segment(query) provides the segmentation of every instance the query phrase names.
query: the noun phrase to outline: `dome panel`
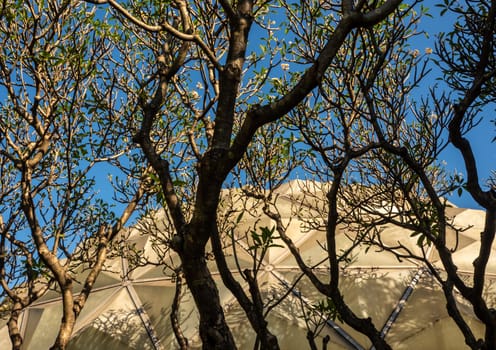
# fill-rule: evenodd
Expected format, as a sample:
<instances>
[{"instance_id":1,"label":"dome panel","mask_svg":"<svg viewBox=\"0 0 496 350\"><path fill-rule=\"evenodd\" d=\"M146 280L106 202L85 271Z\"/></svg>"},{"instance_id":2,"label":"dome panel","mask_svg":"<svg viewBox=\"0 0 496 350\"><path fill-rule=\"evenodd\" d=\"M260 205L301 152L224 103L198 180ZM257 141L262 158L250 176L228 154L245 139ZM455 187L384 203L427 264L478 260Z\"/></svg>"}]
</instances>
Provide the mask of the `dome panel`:
<instances>
[{"instance_id":1,"label":"dome panel","mask_svg":"<svg viewBox=\"0 0 496 350\"><path fill-rule=\"evenodd\" d=\"M322 267L328 267L327 252L323 248L325 245L326 239L325 232L314 230L304 234L304 237L296 244L299 250L302 258L305 263L310 266L314 266L317 264ZM285 250L284 258L277 261L277 265L281 267L296 267L298 266L294 257L286 247Z\"/></svg>"},{"instance_id":2,"label":"dome panel","mask_svg":"<svg viewBox=\"0 0 496 350\"><path fill-rule=\"evenodd\" d=\"M120 283L123 277L123 272L121 258L114 258L106 261L106 262L94 284L94 288L98 288L110 286L115 285ZM90 270L86 264L78 266L72 273L73 277L73 287L74 293L79 293L82 289L84 285L86 279L90 272Z\"/></svg>"},{"instance_id":3,"label":"dome panel","mask_svg":"<svg viewBox=\"0 0 496 350\"><path fill-rule=\"evenodd\" d=\"M378 247L364 244L357 244L352 242L348 237L343 234L341 234L336 237L336 244L338 248L338 254L345 252L349 252L348 257L347 255L348 266L353 267L359 267L370 268L374 267L389 268L403 267L406 268L412 268L417 266L416 264L406 259L399 260L392 252L385 251Z\"/></svg>"},{"instance_id":4,"label":"dome panel","mask_svg":"<svg viewBox=\"0 0 496 350\"><path fill-rule=\"evenodd\" d=\"M415 274L416 270L389 269L379 269L351 268L346 270L340 278L340 289L345 301L352 311L359 317L371 317L376 328L381 329L388 319L393 311L405 290L407 288ZM313 305L325 299L325 298L313 285L305 276L296 285L296 290L300 293L302 297L307 299L309 304ZM364 335L356 331L338 320L335 320L336 324L362 346L366 348L371 346L369 339ZM301 273L296 271L290 272L279 272L291 285L300 277ZM328 273L318 272L316 274L324 283L328 283L329 279Z\"/></svg>"},{"instance_id":5,"label":"dome panel","mask_svg":"<svg viewBox=\"0 0 496 350\"><path fill-rule=\"evenodd\" d=\"M113 296L112 300L104 309L99 312L97 317L88 325L77 334L74 337L71 341L71 347L74 349L89 349L100 350L112 349L116 346L122 346L123 349L142 349L146 350L154 348L147 330L142 320L139 315L139 311L136 305L131 298L126 288L123 288Z\"/></svg>"},{"instance_id":6,"label":"dome panel","mask_svg":"<svg viewBox=\"0 0 496 350\"><path fill-rule=\"evenodd\" d=\"M480 239L480 233L483 229L485 221L485 215L484 211L480 210L469 209L465 209L456 215L453 219L453 225L459 228L470 228L461 234L470 235L474 239Z\"/></svg>"},{"instance_id":7,"label":"dome panel","mask_svg":"<svg viewBox=\"0 0 496 350\"><path fill-rule=\"evenodd\" d=\"M154 349L152 344L149 339L145 338L141 339L142 343L138 344L135 342L128 343L127 340L121 337L113 337L109 335L105 328L101 327L95 327L88 327L83 331L72 338L67 347L68 350L78 350L82 349L101 350L150 350Z\"/></svg>"},{"instance_id":8,"label":"dome panel","mask_svg":"<svg viewBox=\"0 0 496 350\"><path fill-rule=\"evenodd\" d=\"M457 266L460 272L471 272L475 269L473 263L476 257L478 256L480 248L480 240L466 246L462 249L455 251L452 255L453 261ZM492 274L496 274L496 259L493 258L496 256L496 251L493 247L491 250L491 255L488 263L486 267L486 272ZM443 268L441 261L438 261L435 265L440 268Z\"/></svg>"},{"instance_id":9,"label":"dome panel","mask_svg":"<svg viewBox=\"0 0 496 350\"><path fill-rule=\"evenodd\" d=\"M130 279L134 281L138 281L155 279L162 278L170 278L170 276L173 272L172 270L164 266L148 265L144 265L146 266L141 266L136 268L131 271L130 275Z\"/></svg>"},{"instance_id":10,"label":"dome panel","mask_svg":"<svg viewBox=\"0 0 496 350\"><path fill-rule=\"evenodd\" d=\"M112 302L115 294L117 294L122 287L120 286L115 288L107 288L100 290L94 290L89 296L78 318L73 332L76 333L81 329L84 328L100 314L106 308L108 304Z\"/></svg>"},{"instance_id":11,"label":"dome panel","mask_svg":"<svg viewBox=\"0 0 496 350\"><path fill-rule=\"evenodd\" d=\"M412 236L412 231L390 225L382 227L377 234L377 238L375 238L375 241L379 242L386 247L390 248L394 248L398 253L403 254L407 254L410 252L418 256L422 256L422 251L421 247L417 244L419 236Z\"/></svg>"},{"instance_id":12,"label":"dome panel","mask_svg":"<svg viewBox=\"0 0 496 350\"><path fill-rule=\"evenodd\" d=\"M23 346L24 350L30 350L49 349L56 337L58 332L58 325L61 323L62 311L60 303L51 303L41 307L35 307L28 309L27 316Z\"/></svg>"},{"instance_id":13,"label":"dome panel","mask_svg":"<svg viewBox=\"0 0 496 350\"><path fill-rule=\"evenodd\" d=\"M459 330L454 322L448 315L446 308L446 301L440 287L434 279L430 275L426 274L419 282L398 318L394 323L386 338L394 349L408 349L417 348L437 350L445 350L460 349L460 344L464 344L464 340L460 330ZM459 308L466 320L479 338L483 334L483 325L471 314L466 312L470 310L465 305L461 304Z\"/></svg>"},{"instance_id":14,"label":"dome panel","mask_svg":"<svg viewBox=\"0 0 496 350\"><path fill-rule=\"evenodd\" d=\"M392 344L395 350L409 350L414 349L437 350L448 350L468 348L460 331L451 318L447 317L438 321L427 328L425 328L408 338L404 339L397 343ZM482 330L482 325L477 321L472 319L467 321L472 330L476 329L480 334Z\"/></svg>"},{"instance_id":15,"label":"dome panel","mask_svg":"<svg viewBox=\"0 0 496 350\"><path fill-rule=\"evenodd\" d=\"M471 244L477 241L465 235L460 234L456 238L456 232L450 229L447 229L446 238L446 246L453 251L456 247L456 250L460 250L466 247ZM436 249L432 249L432 254L429 260L433 262L438 262L440 258L438 253Z\"/></svg>"},{"instance_id":16,"label":"dome panel","mask_svg":"<svg viewBox=\"0 0 496 350\"><path fill-rule=\"evenodd\" d=\"M168 281L159 281L152 283L139 283L132 285L143 304L143 307L149 317L153 327L162 345L167 349L173 349L177 344L169 321L173 300L175 293L175 283ZM198 320L195 309L194 302L189 294L182 295L179 311L179 320L184 334L187 338L191 338L197 331L197 324Z\"/></svg>"},{"instance_id":17,"label":"dome panel","mask_svg":"<svg viewBox=\"0 0 496 350\"><path fill-rule=\"evenodd\" d=\"M223 242L224 251L224 255L226 262L227 266L233 271L238 271L238 264L242 271L247 268L252 268L253 265L252 252L249 251L249 247L247 242L245 238L237 238L233 248L232 239L226 236ZM214 273L218 271L214 255L212 251L211 243L210 240L207 244L206 249L207 266L212 273Z\"/></svg>"},{"instance_id":18,"label":"dome panel","mask_svg":"<svg viewBox=\"0 0 496 350\"><path fill-rule=\"evenodd\" d=\"M291 295L270 312L267 319L269 326L269 330L278 336L278 342L281 349L308 349L308 341L306 337L307 331L305 323L301 317L301 302L296 298ZM226 314L226 319L231 328L239 350L253 350L256 337L255 332L246 323L246 316L241 308L236 302L228 310ZM318 347L327 334L330 338L328 349L345 350L355 349L340 337L331 326L325 324L315 340ZM267 293L264 298L267 300Z\"/></svg>"},{"instance_id":19,"label":"dome panel","mask_svg":"<svg viewBox=\"0 0 496 350\"><path fill-rule=\"evenodd\" d=\"M0 349L10 349L12 346L12 342L11 344L8 328L6 325L7 321L8 320L0 319Z\"/></svg>"}]
</instances>

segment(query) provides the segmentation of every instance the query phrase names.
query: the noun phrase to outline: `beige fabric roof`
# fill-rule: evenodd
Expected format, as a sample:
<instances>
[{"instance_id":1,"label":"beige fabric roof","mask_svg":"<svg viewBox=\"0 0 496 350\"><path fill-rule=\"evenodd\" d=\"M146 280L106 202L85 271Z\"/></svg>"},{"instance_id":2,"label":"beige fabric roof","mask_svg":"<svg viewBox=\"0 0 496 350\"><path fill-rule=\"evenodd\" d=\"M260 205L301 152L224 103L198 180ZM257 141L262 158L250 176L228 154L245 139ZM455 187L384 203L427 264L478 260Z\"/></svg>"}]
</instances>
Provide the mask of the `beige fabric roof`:
<instances>
[{"instance_id":1,"label":"beige fabric roof","mask_svg":"<svg viewBox=\"0 0 496 350\"><path fill-rule=\"evenodd\" d=\"M175 288L172 269L178 265L178 258L164 247L160 240L168 237L168 223L163 212L159 211L154 220L143 220L140 225L158 235L144 234L139 225L128 232L127 243L138 255L156 263L166 263L168 267L148 265L133 268L134 260L123 256L109 259L76 325L69 349L174 349L176 345L169 322L169 315ZM448 350L465 348L463 338L445 311L443 295L437 283L417 261L405 259L399 260L390 253L358 245L352 249L352 258L343 269L340 284L345 299L358 316L371 317L379 330L383 327L387 339L394 349L411 349L416 348ZM325 184L296 180L279 187L274 195L276 206L288 228L288 234L299 248L305 262L315 266L315 271L324 281L328 280L324 227L325 211ZM221 206L220 226L228 222L221 219L229 214L234 219L243 211L242 219L231 234L224 237L228 263L238 280L244 283L238 271L235 256L241 269L253 267L250 232L265 226L271 228L274 222L262 214L261 206L253 199L241 201L240 190L225 190ZM301 314L323 298L305 278L301 278L287 298L269 316L270 329L278 336L282 349L301 349L307 347L305 326ZM24 349L44 349L50 346L56 335L61 315L60 300L57 291L51 291L23 312L20 323L25 342ZM287 292L289 287L301 276L294 259L286 247L272 247L264 258L259 279L267 302ZM460 234L454 260L469 279L473 260L478 249L484 217L483 211L468 209L448 208L456 226L468 228ZM230 293L223 286L212 260L209 266L218 284L221 298L240 349L252 349L255 336L248 328L245 317ZM320 338L328 334L331 338L330 349L368 349L371 345L367 338L336 320L330 323L321 331ZM186 293L181 303L181 321L184 333L193 348L199 348L200 342L197 327L197 316L191 296ZM385 227L380 236L384 244L394 246L399 242L412 251L420 253L416 237L411 237L411 232L395 227ZM495 300L496 262L493 258L488 266L488 282L487 293L491 301ZM336 238L340 250L351 249L355 235L342 227ZM460 299L461 310L471 326L482 336L483 329L468 306ZM0 320L0 349L8 348L10 343L5 322ZM437 254L430 248L427 257L441 269ZM448 243L454 248L456 244L453 231Z\"/></svg>"}]
</instances>

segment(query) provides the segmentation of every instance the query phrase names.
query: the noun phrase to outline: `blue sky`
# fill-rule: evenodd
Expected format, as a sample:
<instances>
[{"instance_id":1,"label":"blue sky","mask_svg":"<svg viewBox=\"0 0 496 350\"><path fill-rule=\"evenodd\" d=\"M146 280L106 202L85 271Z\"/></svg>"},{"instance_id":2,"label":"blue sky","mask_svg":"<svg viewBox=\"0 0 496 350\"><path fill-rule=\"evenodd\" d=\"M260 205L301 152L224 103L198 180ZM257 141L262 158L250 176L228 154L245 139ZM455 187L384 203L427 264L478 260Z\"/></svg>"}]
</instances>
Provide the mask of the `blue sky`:
<instances>
[{"instance_id":1,"label":"blue sky","mask_svg":"<svg viewBox=\"0 0 496 350\"><path fill-rule=\"evenodd\" d=\"M481 123L467 134L467 137L471 143L476 156L479 173L480 182L484 189L487 189L486 184L492 172L496 170L496 143L491 141L496 135L496 129L491 120L496 119L495 114L495 104L487 106L480 115L481 119ZM441 17L437 8L432 5L439 1L424 1L423 5L429 7L433 17L424 17L419 27L429 33L429 38L421 36L417 37L420 53L427 47L433 48L437 33L450 30L454 22L454 18L447 15ZM462 157L457 149L449 145L442 155L440 160L444 160L448 169L460 172L464 174L465 170ZM464 192L461 197L455 193L448 199L459 207L476 208L480 208L468 193ZM441 76L439 70L434 69L423 83L426 88L439 82L435 79Z\"/></svg>"},{"instance_id":2,"label":"blue sky","mask_svg":"<svg viewBox=\"0 0 496 350\"><path fill-rule=\"evenodd\" d=\"M496 143L491 142L496 133L494 125L489 121L494 118L494 105L485 109L482 121L480 125L469 133L468 136L474 149L478 163L481 184L485 184L496 164ZM423 5L429 7L433 14L433 18L424 17L419 27L430 34L429 38L422 36L416 38L414 44L419 46L411 48L416 49L423 53L426 47L433 48L437 33L441 31L448 31L453 23L453 18L439 17L437 9L432 5L439 1L424 1ZM464 173L464 166L459 152L450 145L442 155L440 160L444 160L449 170ZM466 192L465 193L460 198L456 193L449 198L456 206L475 208L479 207ZM436 78L439 77L439 73L434 70L423 83L426 88L437 83ZM107 180L107 174L103 171L99 171L96 177L99 182ZM251 45L258 45L256 36L252 34L251 39ZM0 98L4 99L4 90L0 90ZM102 197L108 197L109 193L101 193Z\"/></svg>"}]
</instances>

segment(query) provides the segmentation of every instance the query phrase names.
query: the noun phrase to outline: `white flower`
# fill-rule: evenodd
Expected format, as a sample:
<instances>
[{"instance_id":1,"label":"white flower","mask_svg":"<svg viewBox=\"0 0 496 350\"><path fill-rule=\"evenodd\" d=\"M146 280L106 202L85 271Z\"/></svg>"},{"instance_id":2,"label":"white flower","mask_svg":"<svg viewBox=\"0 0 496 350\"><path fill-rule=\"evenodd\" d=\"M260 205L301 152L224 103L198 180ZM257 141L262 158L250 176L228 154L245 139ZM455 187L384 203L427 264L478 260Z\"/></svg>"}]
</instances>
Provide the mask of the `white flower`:
<instances>
[{"instance_id":1,"label":"white flower","mask_svg":"<svg viewBox=\"0 0 496 350\"><path fill-rule=\"evenodd\" d=\"M200 96L198 92L194 90L191 92L191 98L196 99L198 99Z\"/></svg>"},{"instance_id":2,"label":"white flower","mask_svg":"<svg viewBox=\"0 0 496 350\"><path fill-rule=\"evenodd\" d=\"M196 87L196 88L200 90L203 89L203 86L201 82L197 82Z\"/></svg>"},{"instance_id":3,"label":"white flower","mask_svg":"<svg viewBox=\"0 0 496 350\"><path fill-rule=\"evenodd\" d=\"M289 64L285 63L282 63L281 65L281 69L284 71L288 71L289 69Z\"/></svg>"}]
</instances>

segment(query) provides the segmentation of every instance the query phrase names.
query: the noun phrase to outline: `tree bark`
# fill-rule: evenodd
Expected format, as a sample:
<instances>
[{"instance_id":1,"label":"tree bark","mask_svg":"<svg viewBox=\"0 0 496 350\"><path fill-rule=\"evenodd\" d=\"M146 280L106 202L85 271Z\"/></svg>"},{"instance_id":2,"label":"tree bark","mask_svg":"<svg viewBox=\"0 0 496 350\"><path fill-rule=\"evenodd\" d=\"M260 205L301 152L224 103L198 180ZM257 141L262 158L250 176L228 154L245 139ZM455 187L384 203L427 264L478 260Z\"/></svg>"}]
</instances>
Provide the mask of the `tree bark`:
<instances>
[{"instance_id":1,"label":"tree bark","mask_svg":"<svg viewBox=\"0 0 496 350\"><path fill-rule=\"evenodd\" d=\"M180 268L176 272L176 284L175 293L173 301L172 308L170 316L170 319L174 334L181 350L188 350L188 341L185 337L181 329L180 325L180 321L178 316L181 297L182 289L182 281L181 272Z\"/></svg>"},{"instance_id":2,"label":"tree bark","mask_svg":"<svg viewBox=\"0 0 496 350\"><path fill-rule=\"evenodd\" d=\"M15 302L10 317L8 321L8 328L13 350L20 350L22 345L23 341L18 325L18 320L20 313L23 308L22 304L19 302Z\"/></svg>"},{"instance_id":3,"label":"tree bark","mask_svg":"<svg viewBox=\"0 0 496 350\"><path fill-rule=\"evenodd\" d=\"M203 254L196 254L193 256L185 254L181 258L183 271L189 288L199 312L200 318L200 323L199 328L204 350L225 350L236 349L235 343L232 335L227 325L221 305L218 290L210 272Z\"/></svg>"},{"instance_id":4,"label":"tree bark","mask_svg":"<svg viewBox=\"0 0 496 350\"><path fill-rule=\"evenodd\" d=\"M74 299L72 287L72 279L68 278L67 277L66 284L62 286L62 292L63 314L62 320L57 337L55 342L49 350L61 350L65 349L69 341L76 321L76 317L73 311L74 307Z\"/></svg>"}]
</instances>

